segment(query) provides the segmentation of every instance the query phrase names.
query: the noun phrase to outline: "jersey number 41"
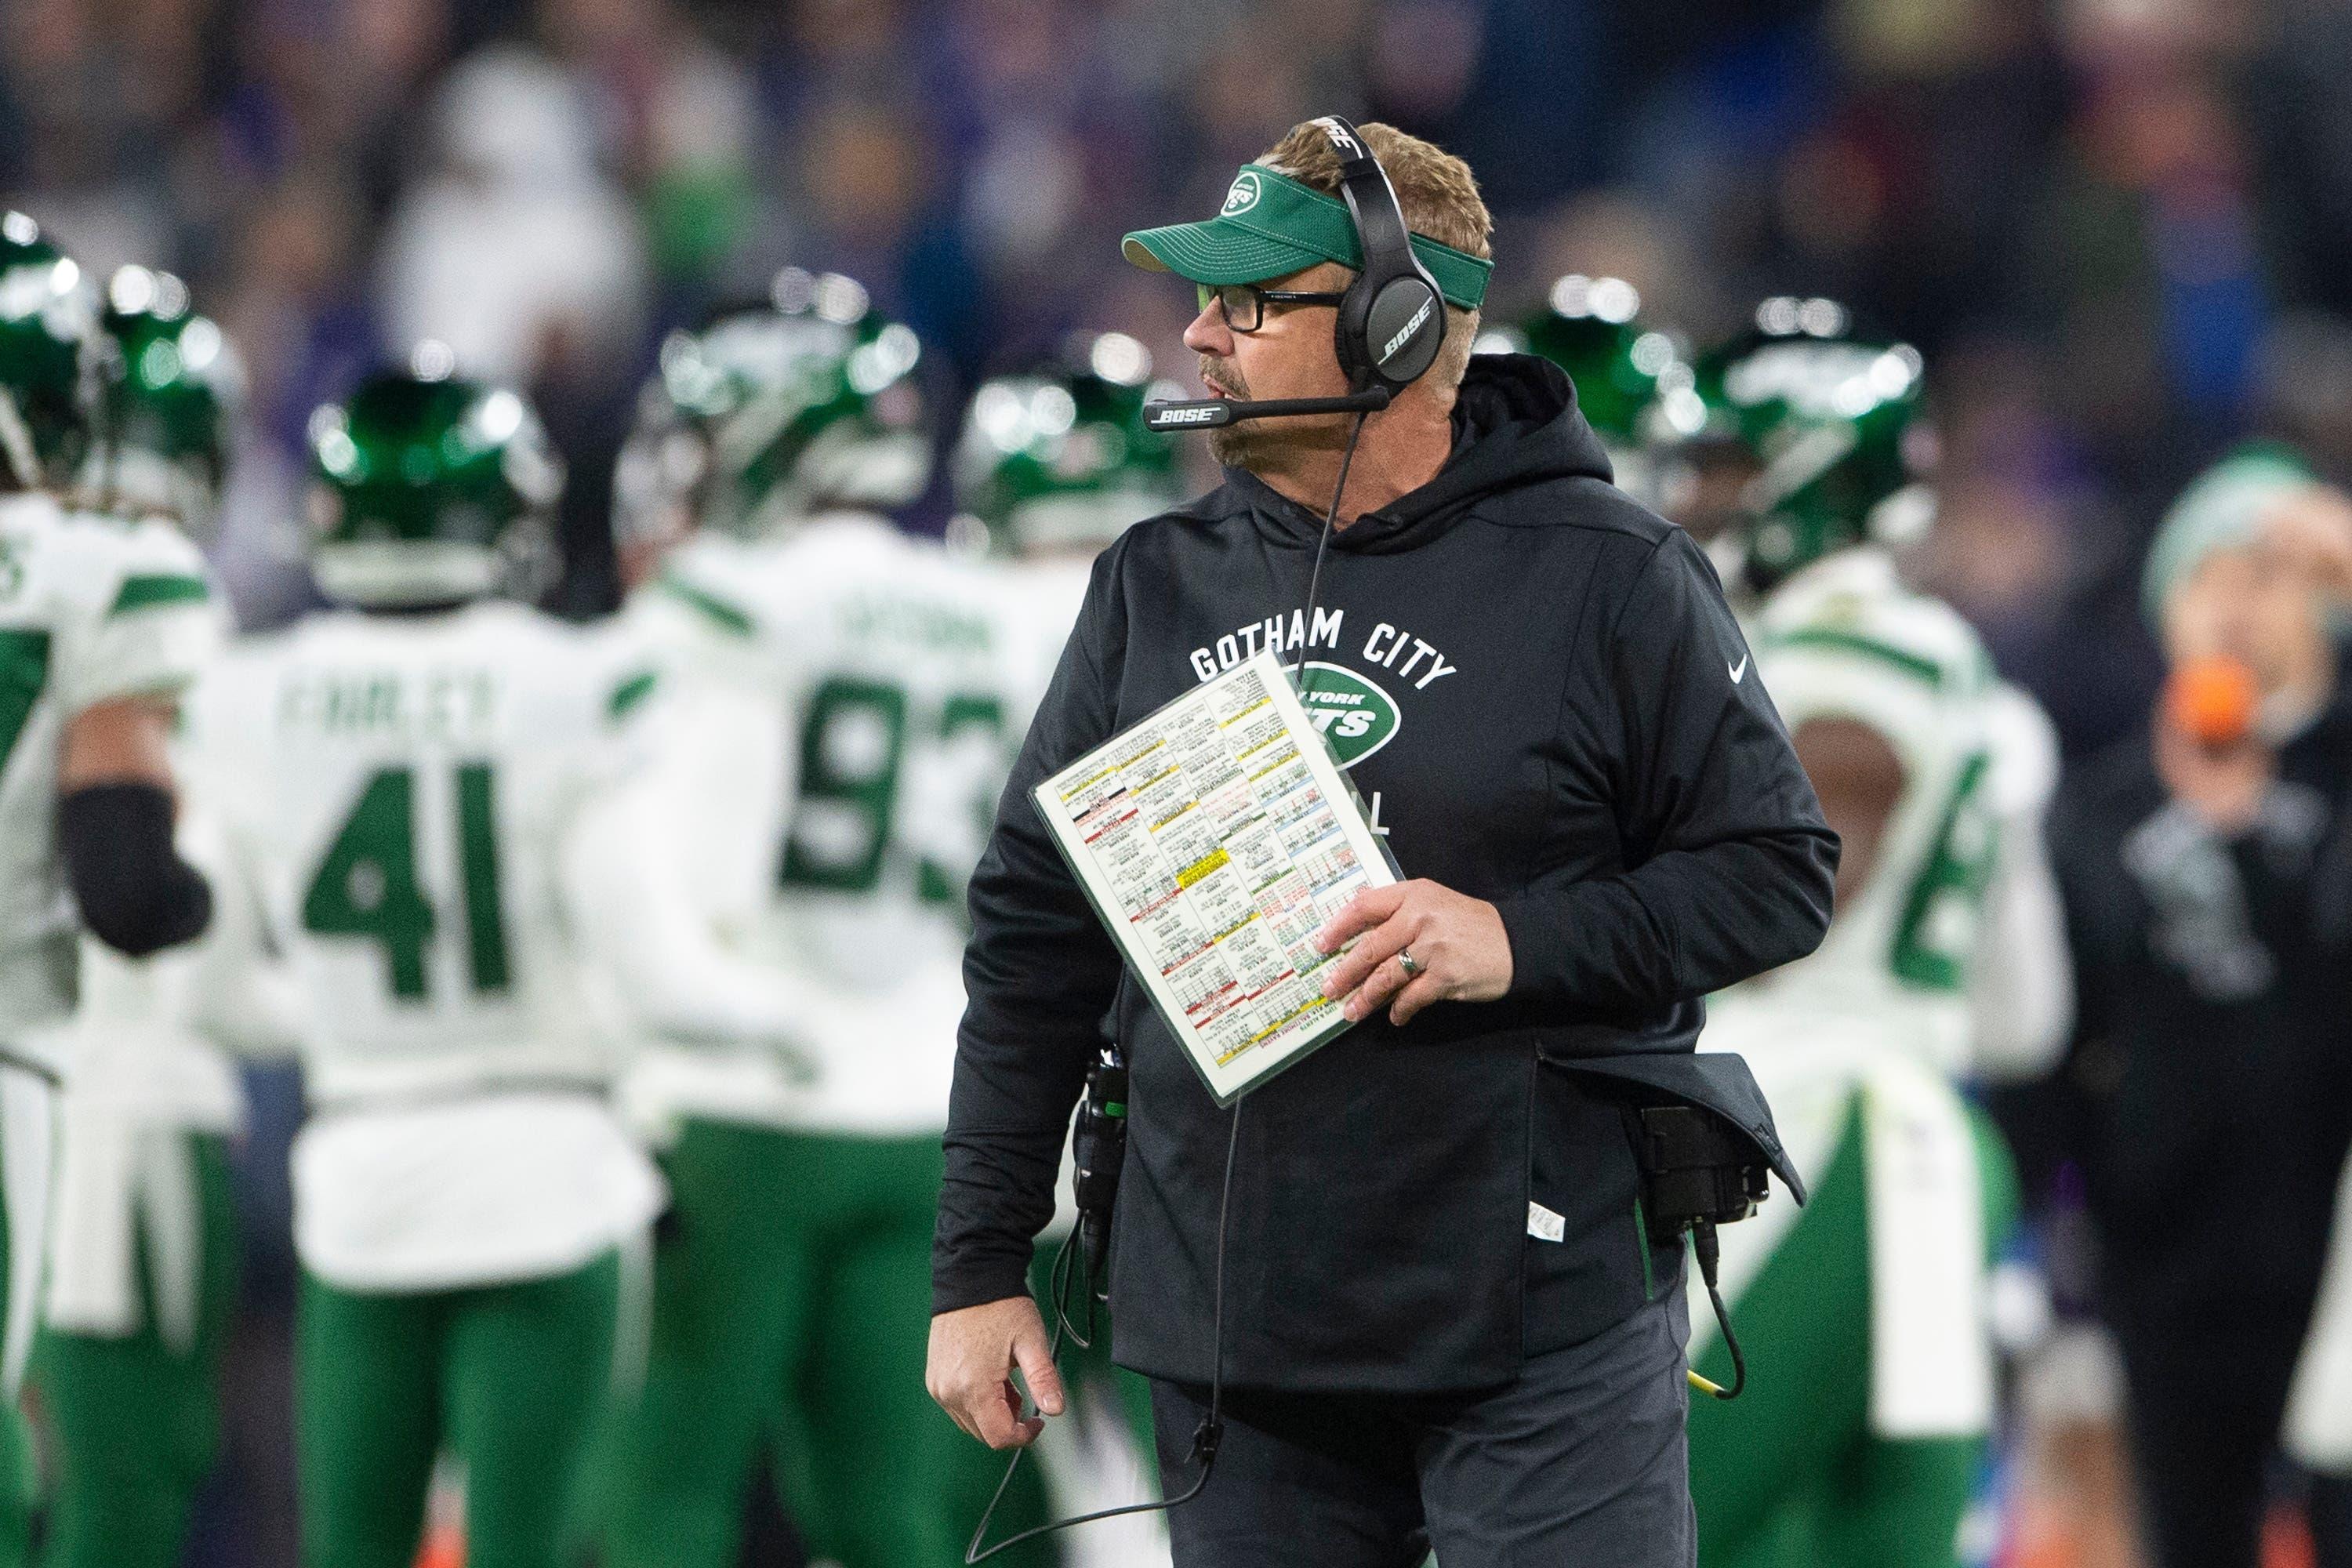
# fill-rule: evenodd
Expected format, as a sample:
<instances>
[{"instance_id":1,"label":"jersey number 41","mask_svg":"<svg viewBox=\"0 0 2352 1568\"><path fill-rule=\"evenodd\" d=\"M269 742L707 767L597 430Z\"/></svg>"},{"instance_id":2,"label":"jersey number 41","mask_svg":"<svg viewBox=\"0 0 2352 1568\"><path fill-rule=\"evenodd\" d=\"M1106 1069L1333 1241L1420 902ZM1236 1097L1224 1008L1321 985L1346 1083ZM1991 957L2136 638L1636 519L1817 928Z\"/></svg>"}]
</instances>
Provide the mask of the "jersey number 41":
<instances>
[{"instance_id":1,"label":"jersey number 41","mask_svg":"<svg viewBox=\"0 0 2352 1568\"><path fill-rule=\"evenodd\" d=\"M314 874L302 903L303 928L320 935L370 938L383 952L387 988L399 1000L419 1000L427 994L426 954L436 931L436 914L417 880L415 775L409 767L379 768L370 779ZM459 879L467 942L468 977L476 993L504 992L509 985L509 954L499 894L494 771L488 763L469 763L454 768Z\"/></svg>"}]
</instances>

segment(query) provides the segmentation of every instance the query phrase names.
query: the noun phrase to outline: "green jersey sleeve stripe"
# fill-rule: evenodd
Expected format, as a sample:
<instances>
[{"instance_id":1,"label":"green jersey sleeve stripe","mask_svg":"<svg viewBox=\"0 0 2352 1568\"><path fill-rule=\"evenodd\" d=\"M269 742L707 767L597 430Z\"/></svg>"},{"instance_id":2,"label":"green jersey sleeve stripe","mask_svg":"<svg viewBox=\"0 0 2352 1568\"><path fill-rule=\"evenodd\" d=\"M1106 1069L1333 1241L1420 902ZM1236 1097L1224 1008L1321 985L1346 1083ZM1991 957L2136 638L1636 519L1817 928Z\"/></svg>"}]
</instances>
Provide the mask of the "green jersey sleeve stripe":
<instances>
[{"instance_id":1,"label":"green jersey sleeve stripe","mask_svg":"<svg viewBox=\"0 0 2352 1568\"><path fill-rule=\"evenodd\" d=\"M673 574L666 574L656 580L658 586L698 611L719 626L732 635L749 637L754 634L754 623L749 615L736 606Z\"/></svg>"},{"instance_id":2,"label":"green jersey sleeve stripe","mask_svg":"<svg viewBox=\"0 0 2352 1568\"><path fill-rule=\"evenodd\" d=\"M125 577L108 613L111 616L163 605L205 602L210 597L209 586L201 577L184 574L139 574Z\"/></svg>"},{"instance_id":3,"label":"green jersey sleeve stripe","mask_svg":"<svg viewBox=\"0 0 2352 1568\"><path fill-rule=\"evenodd\" d=\"M1768 646L1779 648L1816 648L1853 653L1879 660L1934 688L1941 689L1947 679L1947 670L1934 660L1863 635L1829 628L1801 628L1770 638Z\"/></svg>"},{"instance_id":4,"label":"green jersey sleeve stripe","mask_svg":"<svg viewBox=\"0 0 2352 1568\"><path fill-rule=\"evenodd\" d=\"M643 670L626 679L615 687L608 699L607 718L617 723L642 703L655 689L657 679L656 671Z\"/></svg>"}]
</instances>

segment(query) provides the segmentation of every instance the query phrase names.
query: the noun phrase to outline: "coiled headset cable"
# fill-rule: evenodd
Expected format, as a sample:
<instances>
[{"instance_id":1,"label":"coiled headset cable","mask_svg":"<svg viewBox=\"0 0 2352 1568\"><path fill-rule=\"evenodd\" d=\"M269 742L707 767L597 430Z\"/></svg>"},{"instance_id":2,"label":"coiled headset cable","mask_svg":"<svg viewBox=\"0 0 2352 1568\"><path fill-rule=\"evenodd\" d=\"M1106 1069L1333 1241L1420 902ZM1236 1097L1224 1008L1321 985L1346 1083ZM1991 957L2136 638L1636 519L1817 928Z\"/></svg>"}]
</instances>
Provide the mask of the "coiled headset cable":
<instances>
[{"instance_id":1,"label":"coiled headset cable","mask_svg":"<svg viewBox=\"0 0 2352 1568\"><path fill-rule=\"evenodd\" d=\"M1199 1465L1198 1476L1184 1492L1174 1498L1108 1508L1026 1529L983 1549L982 1544L994 1514L1019 1468L1027 1447L1016 1448L982 1517L962 1560L970 1568L1023 1542L1071 1527L1126 1516L1173 1510L1199 1496L1212 1475L1223 1436L1222 1398L1226 1237L1233 1175L1237 1148L1241 1105L1237 1100L1232 1109L1219 1210L1214 1275L1213 1321L1213 1353L1209 1411L1195 1432L1187 1462ZM1083 1348L1091 1347L1097 1283L1089 1277L1086 1283L1087 1335L1078 1334L1067 1311L1067 1288L1073 1274L1072 1237L1065 1237L1057 1253L1048 1284L1056 1317L1048 1355L1057 1363L1065 1337Z\"/></svg>"}]
</instances>

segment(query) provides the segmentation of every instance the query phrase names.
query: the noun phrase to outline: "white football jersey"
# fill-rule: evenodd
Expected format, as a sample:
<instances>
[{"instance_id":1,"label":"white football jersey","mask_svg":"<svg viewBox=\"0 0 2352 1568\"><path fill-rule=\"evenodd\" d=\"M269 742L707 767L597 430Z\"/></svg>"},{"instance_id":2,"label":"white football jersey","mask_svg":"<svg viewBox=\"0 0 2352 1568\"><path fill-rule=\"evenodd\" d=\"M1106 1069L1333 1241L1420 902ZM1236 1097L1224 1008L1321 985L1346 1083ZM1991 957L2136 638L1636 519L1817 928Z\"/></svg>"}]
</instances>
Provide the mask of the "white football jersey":
<instances>
[{"instance_id":1,"label":"white football jersey","mask_svg":"<svg viewBox=\"0 0 2352 1568\"><path fill-rule=\"evenodd\" d=\"M868 516L821 517L782 541L751 542L706 534L684 544L631 605L635 631L664 650L681 689L681 748L663 764L679 782L672 809L716 921L740 950L787 975L803 1011L795 1034L815 1060L815 1080L786 1092L754 1078L658 1065L670 1110L876 1135L928 1131L942 1126L961 1008L966 881L984 846L1011 763L1077 614L1087 568L1068 562L1014 566L957 556Z\"/></svg>"},{"instance_id":2,"label":"white football jersey","mask_svg":"<svg viewBox=\"0 0 2352 1568\"><path fill-rule=\"evenodd\" d=\"M599 1080L608 1065L581 1028L577 956L560 873L566 832L585 805L620 784L637 760L638 709L655 685L651 670L619 659L609 645L520 605L493 601L421 617L331 612L235 647L190 700L188 775L257 894L302 990L311 1094L325 1101L503 1079Z\"/></svg>"},{"instance_id":3,"label":"white football jersey","mask_svg":"<svg viewBox=\"0 0 2352 1568\"><path fill-rule=\"evenodd\" d=\"M1818 952L1724 997L1727 1008L1769 1000L1813 1016L1830 1012L1884 1023L1886 1035L1942 1073L1958 1077L1972 1060L1971 983L1985 924L1985 890L1996 862L2000 821L1993 792L1990 711L1995 683L1989 658L1973 630L1949 606L1904 587L1885 552L1864 546L1834 553L1790 579L1761 605L1753 631L1757 671L1792 734L1808 720L1839 718L1859 721L1886 739L1903 765L1905 782L1867 883L1842 907Z\"/></svg>"},{"instance_id":4,"label":"white football jersey","mask_svg":"<svg viewBox=\"0 0 2352 1568\"><path fill-rule=\"evenodd\" d=\"M626 786L654 674L616 658L614 645L511 603L486 602L428 616L324 614L233 649L189 701L187 787L222 826L231 858L267 914L299 991L307 1089L316 1112L295 1148L296 1241L308 1268L347 1289L433 1288L538 1276L583 1263L651 1216L659 1184L603 1100L620 1029L595 1004L570 866L583 819Z\"/></svg>"},{"instance_id":5,"label":"white football jersey","mask_svg":"<svg viewBox=\"0 0 2352 1568\"><path fill-rule=\"evenodd\" d=\"M198 553L184 536L157 522L136 523L65 510L45 494L0 497L0 1045L42 1056L54 1053L42 1040L72 1010L77 966L76 923L54 837L59 748L68 721L96 703L126 696L176 693L196 677L217 646L222 628Z\"/></svg>"}]
</instances>

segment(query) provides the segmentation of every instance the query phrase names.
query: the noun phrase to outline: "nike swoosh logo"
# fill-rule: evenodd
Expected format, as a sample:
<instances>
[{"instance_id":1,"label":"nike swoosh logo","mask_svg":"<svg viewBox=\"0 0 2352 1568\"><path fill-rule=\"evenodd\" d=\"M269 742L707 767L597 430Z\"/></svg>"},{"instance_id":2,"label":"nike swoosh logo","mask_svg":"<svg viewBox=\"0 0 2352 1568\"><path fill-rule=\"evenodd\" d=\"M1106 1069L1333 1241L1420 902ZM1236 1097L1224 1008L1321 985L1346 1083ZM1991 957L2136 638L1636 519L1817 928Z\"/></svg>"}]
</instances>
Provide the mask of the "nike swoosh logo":
<instances>
[{"instance_id":1,"label":"nike swoosh logo","mask_svg":"<svg viewBox=\"0 0 2352 1568\"><path fill-rule=\"evenodd\" d=\"M1733 684L1738 685L1743 680L1749 660L1749 656L1743 652L1743 657L1737 666L1727 667L1730 679Z\"/></svg>"}]
</instances>

